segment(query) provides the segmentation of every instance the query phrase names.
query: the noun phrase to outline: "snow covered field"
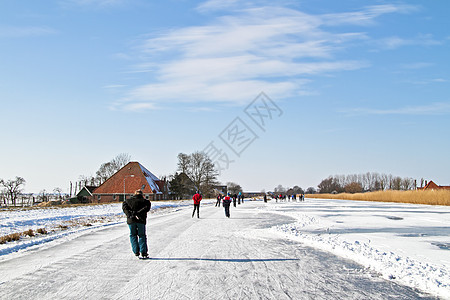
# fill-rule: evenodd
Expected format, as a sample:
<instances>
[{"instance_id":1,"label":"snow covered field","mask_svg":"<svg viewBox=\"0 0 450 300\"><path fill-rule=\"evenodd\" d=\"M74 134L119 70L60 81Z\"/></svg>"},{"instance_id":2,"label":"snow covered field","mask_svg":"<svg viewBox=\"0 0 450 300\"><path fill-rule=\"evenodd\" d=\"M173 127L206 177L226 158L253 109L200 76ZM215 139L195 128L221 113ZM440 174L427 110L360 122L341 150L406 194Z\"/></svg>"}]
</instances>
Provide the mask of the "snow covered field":
<instances>
[{"instance_id":1,"label":"snow covered field","mask_svg":"<svg viewBox=\"0 0 450 300\"><path fill-rule=\"evenodd\" d=\"M79 206L60 208L56 207L29 209L28 208L11 210L5 209L0 209L0 236L16 233L20 233L25 231L31 229L37 234L33 237L23 237L18 241L4 244L0 244L0 261L15 256L24 254L24 250L33 247L51 242L54 244L66 241L88 232L100 229L104 227L126 222L119 202L113 204L87 206ZM159 213L169 211L175 211L181 207L185 207L191 205L190 201L183 201L169 202L171 201L158 202L154 201L152 204L152 213ZM45 228L49 234L40 235L35 232L40 228ZM205 202L210 202L213 200L207 200Z\"/></svg>"},{"instance_id":2,"label":"snow covered field","mask_svg":"<svg viewBox=\"0 0 450 300\"><path fill-rule=\"evenodd\" d=\"M385 278L450 299L450 207L376 202L336 200L306 199L304 203L280 202L267 207L272 211L295 218L296 222L275 227L274 230L285 233L289 237L311 246L328 251L340 256L351 259L380 273Z\"/></svg>"},{"instance_id":3,"label":"snow covered field","mask_svg":"<svg viewBox=\"0 0 450 300\"><path fill-rule=\"evenodd\" d=\"M388 299L391 294L403 299L418 299L412 292L399 288L389 291L379 288L377 279L367 274L378 273L387 282L408 286L450 300L450 211L450 207L336 200L307 199L301 202L252 201L231 209L231 220L223 217L223 210L212 206L213 200L202 201L201 219L191 219L191 202L154 202L148 224L151 264L146 266L128 262L132 257L127 239L127 231L120 204L115 204L56 209L45 208L34 210L0 211L0 235L45 227L50 234L24 238L18 241L0 245L0 299L8 299L10 289L19 289L23 291L22 299L32 296L51 299L49 292L54 290L52 296L74 298L81 294L74 294L73 285L93 284L100 285L114 285L99 291L84 291L87 299L99 294L101 298L130 299L142 299L146 293L153 299L183 298L207 299L211 292L203 289L221 290L223 298L242 298L259 299L263 294L266 299L288 299L287 294L310 299L326 299L363 297L366 293L378 299ZM316 254L300 245L310 246L354 261L366 267L366 271L342 262L330 255ZM109 275L109 280L98 278L98 269L92 274L96 278L77 279L80 273L90 274L93 263ZM234 290L230 276L242 278L244 286L252 286L251 290ZM102 258L91 257L94 251L108 253L110 267L101 263ZM327 265L329 274L314 274L315 270L323 269L321 260L328 260L337 266ZM59 284L41 288L37 277ZM143 285L150 282L153 289L145 290L136 286L139 282ZM127 293L116 286L115 280L127 285ZM129 271L134 268L140 279L130 277ZM362 279L377 283L377 288L368 283L361 284ZM319 275L328 278L321 286L321 278L310 278ZM299 270L291 267L300 263L307 264ZM308 275L310 283L302 277L308 272L314 272ZM199 268L208 273L207 279L202 272L194 271ZM247 267L250 262L255 269L250 272ZM62 230L60 224L67 224L68 228ZM266 276L261 274L261 263ZM63 276L69 271L70 279ZM299 244L289 244L288 239ZM82 269L83 262L87 264L86 269ZM193 286L192 277L198 285ZM223 235L231 238L224 241ZM120 273L122 267L128 271ZM57 280L51 276L59 274ZM262 279L265 286L259 286ZM111 271L118 273L115 278ZM269 275L270 271L279 275ZM250 282L257 278L258 283ZM229 285L226 290L219 289Z\"/></svg>"}]
</instances>

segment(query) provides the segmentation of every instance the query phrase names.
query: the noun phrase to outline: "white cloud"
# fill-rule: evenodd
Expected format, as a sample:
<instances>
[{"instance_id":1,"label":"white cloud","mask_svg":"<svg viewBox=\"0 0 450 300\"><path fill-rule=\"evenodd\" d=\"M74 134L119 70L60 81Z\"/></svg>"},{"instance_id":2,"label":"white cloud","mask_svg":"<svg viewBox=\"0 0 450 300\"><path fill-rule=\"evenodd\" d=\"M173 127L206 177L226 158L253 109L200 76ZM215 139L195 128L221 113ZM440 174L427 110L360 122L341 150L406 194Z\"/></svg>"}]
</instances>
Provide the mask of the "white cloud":
<instances>
[{"instance_id":1,"label":"white cloud","mask_svg":"<svg viewBox=\"0 0 450 300\"><path fill-rule=\"evenodd\" d=\"M210 0L205 2L198 5L197 9L202 12L212 11L221 10L226 8L233 7L236 3L237 5L238 0Z\"/></svg>"},{"instance_id":2,"label":"white cloud","mask_svg":"<svg viewBox=\"0 0 450 300\"><path fill-rule=\"evenodd\" d=\"M390 13L409 13L417 10L419 7L408 5L399 5L388 4L384 5L379 5L369 6L362 10L358 11L344 13L328 14L321 17L326 25L331 25L352 24L361 26L362 25L372 25L375 21L376 18L382 15Z\"/></svg>"},{"instance_id":3,"label":"white cloud","mask_svg":"<svg viewBox=\"0 0 450 300\"><path fill-rule=\"evenodd\" d=\"M96 6L103 7L114 6L125 3L125 0L66 0L64 1L70 4L73 4L81 6Z\"/></svg>"},{"instance_id":4,"label":"white cloud","mask_svg":"<svg viewBox=\"0 0 450 300\"><path fill-rule=\"evenodd\" d=\"M353 42L368 38L362 32L344 32L338 33L327 31L322 27L346 22L361 25L367 25L368 21L386 13L403 12L407 7L388 5L390 6L373 6L365 9L358 13L329 15L313 15L289 8L268 6L247 8L234 11L216 19L209 24L175 29L143 40L136 56L142 58L141 62L133 66L133 72L146 72L152 77L147 83L129 90L125 97L131 101L155 103L164 101L179 102L215 102L246 103L262 91L275 98L285 98L305 93L304 85L306 80L311 77L330 73L360 69L368 66L368 62L337 59L337 54ZM236 1L224 1L210 0L197 7L203 11L233 6Z\"/></svg>"},{"instance_id":5,"label":"white cloud","mask_svg":"<svg viewBox=\"0 0 450 300\"><path fill-rule=\"evenodd\" d=\"M427 105L413 106L407 106L399 108L389 109L379 109L363 108L359 108L343 111L350 115L441 115L445 115L450 113L450 103L442 102L438 102L434 103L431 103Z\"/></svg>"},{"instance_id":6,"label":"white cloud","mask_svg":"<svg viewBox=\"0 0 450 300\"><path fill-rule=\"evenodd\" d=\"M395 36L379 40L374 42L377 47L386 50L394 50L404 46L432 46L441 45L442 42L434 39L431 35L420 35L416 37L409 39L402 38Z\"/></svg>"},{"instance_id":7,"label":"white cloud","mask_svg":"<svg viewBox=\"0 0 450 300\"><path fill-rule=\"evenodd\" d=\"M124 109L127 111L134 111L132 112L143 111L152 110L156 109L155 105L152 103L147 103L139 102L137 103L128 103L124 105Z\"/></svg>"}]
</instances>

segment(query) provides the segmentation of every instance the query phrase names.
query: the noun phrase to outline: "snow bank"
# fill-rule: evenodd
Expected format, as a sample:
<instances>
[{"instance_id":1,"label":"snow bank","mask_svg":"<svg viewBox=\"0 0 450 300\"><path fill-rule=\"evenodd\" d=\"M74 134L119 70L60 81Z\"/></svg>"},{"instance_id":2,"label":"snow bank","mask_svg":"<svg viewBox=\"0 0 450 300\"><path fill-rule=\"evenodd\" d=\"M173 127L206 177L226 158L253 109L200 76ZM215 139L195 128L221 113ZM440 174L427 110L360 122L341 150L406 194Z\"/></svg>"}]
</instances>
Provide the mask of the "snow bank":
<instances>
[{"instance_id":1,"label":"snow bank","mask_svg":"<svg viewBox=\"0 0 450 300\"><path fill-rule=\"evenodd\" d=\"M450 298L450 251L448 246L450 211L450 207L403 204L364 202L355 201L306 199L306 202L296 203L287 202L268 205L266 209L279 214L288 215L297 219L296 223L279 226L272 229L287 237L294 239L310 246L324 250L355 261L379 273L385 278L441 297Z\"/></svg>"}]
</instances>

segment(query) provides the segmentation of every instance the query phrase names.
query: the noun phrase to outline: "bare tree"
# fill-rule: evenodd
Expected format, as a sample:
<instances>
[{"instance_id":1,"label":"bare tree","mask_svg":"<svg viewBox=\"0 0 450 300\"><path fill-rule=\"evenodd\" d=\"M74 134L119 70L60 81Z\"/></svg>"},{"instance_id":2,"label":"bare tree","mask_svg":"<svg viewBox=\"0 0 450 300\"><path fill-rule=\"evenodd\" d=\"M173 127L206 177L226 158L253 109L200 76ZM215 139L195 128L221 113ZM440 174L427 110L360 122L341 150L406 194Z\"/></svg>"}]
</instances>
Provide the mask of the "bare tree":
<instances>
[{"instance_id":1,"label":"bare tree","mask_svg":"<svg viewBox=\"0 0 450 300\"><path fill-rule=\"evenodd\" d=\"M178 156L178 170L182 173L188 174L187 173L190 167L191 161L191 156L183 153L179 153Z\"/></svg>"},{"instance_id":2,"label":"bare tree","mask_svg":"<svg viewBox=\"0 0 450 300\"><path fill-rule=\"evenodd\" d=\"M5 195L5 192L2 190L0 190L0 200L1 200L5 203L3 203L6 207L7 203L7 199ZM0 205L1 207L1 203Z\"/></svg>"},{"instance_id":3,"label":"bare tree","mask_svg":"<svg viewBox=\"0 0 450 300\"><path fill-rule=\"evenodd\" d=\"M58 187L54 188L53 192L56 194L58 194L58 199L62 199L61 198L62 189Z\"/></svg>"},{"instance_id":4,"label":"bare tree","mask_svg":"<svg viewBox=\"0 0 450 300\"><path fill-rule=\"evenodd\" d=\"M397 176L398 177L393 177L391 181L391 189L394 190L401 190L401 186L402 178Z\"/></svg>"},{"instance_id":5,"label":"bare tree","mask_svg":"<svg viewBox=\"0 0 450 300\"><path fill-rule=\"evenodd\" d=\"M238 184L233 182L228 182L227 185L227 191L228 191L233 194L238 194L239 192L243 192L243 191L242 187Z\"/></svg>"},{"instance_id":6,"label":"bare tree","mask_svg":"<svg viewBox=\"0 0 450 300\"><path fill-rule=\"evenodd\" d=\"M110 162L115 170L115 172L116 172L122 168L124 166L130 162L131 158L132 157L128 154L126 153L123 153L119 154L114 158Z\"/></svg>"},{"instance_id":7,"label":"bare tree","mask_svg":"<svg viewBox=\"0 0 450 300\"><path fill-rule=\"evenodd\" d=\"M317 192L315 188L313 187L308 187L306 191L307 194L315 194Z\"/></svg>"},{"instance_id":8,"label":"bare tree","mask_svg":"<svg viewBox=\"0 0 450 300\"><path fill-rule=\"evenodd\" d=\"M404 190L411 190L415 188L415 182L413 178L403 178L401 182L401 189Z\"/></svg>"},{"instance_id":9,"label":"bare tree","mask_svg":"<svg viewBox=\"0 0 450 300\"><path fill-rule=\"evenodd\" d=\"M102 164L99 169L96 173L96 178L98 183L100 184L104 182L109 178L117 171L116 168L112 162L108 162Z\"/></svg>"},{"instance_id":10,"label":"bare tree","mask_svg":"<svg viewBox=\"0 0 450 300\"><path fill-rule=\"evenodd\" d=\"M46 195L47 191L44 189L40 191L38 197L43 202L49 201L50 200L48 196Z\"/></svg>"},{"instance_id":11,"label":"bare tree","mask_svg":"<svg viewBox=\"0 0 450 300\"><path fill-rule=\"evenodd\" d=\"M212 195L213 186L217 184L217 179L218 173L213 163L209 157L203 152L195 152L195 153L188 155L181 153L178 156L179 161L178 164L178 170L183 173L187 175L193 183L196 189L201 191L206 195Z\"/></svg>"},{"instance_id":12,"label":"bare tree","mask_svg":"<svg viewBox=\"0 0 450 300\"><path fill-rule=\"evenodd\" d=\"M305 193L303 189L300 187L296 185L297 186L295 186L292 188L293 192L293 194L303 194Z\"/></svg>"},{"instance_id":13,"label":"bare tree","mask_svg":"<svg viewBox=\"0 0 450 300\"><path fill-rule=\"evenodd\" d=\"M286 193L287 189L285 188L280 184L278 186L274 188L274 192L278 194L280 193L282 194Z\"/></svg>"},{"instance_id":14,"label":"bare tree","mask_svg":"<svg viewBox=\"0 0 450 300\"><path fill-rule=\"evenodd\" d=\"M5 188L4 193L6 197L6 199L10 200L13 205L16 206L16 201L23 191L23 186L26 182L24 178L16 176L17 177L13 180L9 180L5 181L2 179L0 181L0 185L1 185Z\"/></svg>"},{"instance_id":15,"label":"bare tree","mask_svg":"<svg viewBox=\"0 0 450 300\"><path fill-rule=\"evenodd\" d=\"M353 182L348 184L344 187L344 189L346 193L361 193L363 190L363 188L361 184L357 182Z\"/></svg>"},{"instance_id":16,"label":"bare tree","mask_svg":"<svg viewBox=\"0 0 450 300\"><path fill-rule=\"evenodd\" d=\"M100 185L122 168L124 166L130 162L131 156L125 153L121 153L114 157L111 161L101 164L100 168L96 172L95 176L88 176L82 175L79 177L79 181L75 183L75 189L74 194L78 193L77 192L77 187L80 191L83 186L91 185L92 186L96 185Z\"/></svg>"}]
</instances>

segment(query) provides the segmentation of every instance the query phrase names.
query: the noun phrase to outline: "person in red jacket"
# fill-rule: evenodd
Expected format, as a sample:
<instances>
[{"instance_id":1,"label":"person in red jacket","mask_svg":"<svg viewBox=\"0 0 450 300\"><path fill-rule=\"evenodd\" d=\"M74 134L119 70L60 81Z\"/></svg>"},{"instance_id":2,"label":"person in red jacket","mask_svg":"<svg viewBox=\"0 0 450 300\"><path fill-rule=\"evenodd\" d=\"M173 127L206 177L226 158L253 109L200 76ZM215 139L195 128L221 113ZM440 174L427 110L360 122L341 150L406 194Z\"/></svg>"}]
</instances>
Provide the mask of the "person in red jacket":
<instances>
[{"instance_id":1,"label":"person in red jacket","mask_svg":"<svg viewBox=\"0 0 450 300\"><path fill-rule=\"evenodd\" d=\"M225 210L225 213L226 217L230 218L230 206L232 199L231 201L230 193L228 193L223 199L223 206Z\"/></svg>"},{"instance_id":2,"label":"person in red jacket","mask_svg":"<svg viewBox=\"0 0 450 300\"><path fill-rule=\"evenodd\" d=\"M202 197L199 191L197 191L197 192L193 197L194 205L194 209L192 215L193 218L196 210L197 212L197 216L199 219L199 212L200 202L202 199Z\"/></svg>"}]
</instances>

